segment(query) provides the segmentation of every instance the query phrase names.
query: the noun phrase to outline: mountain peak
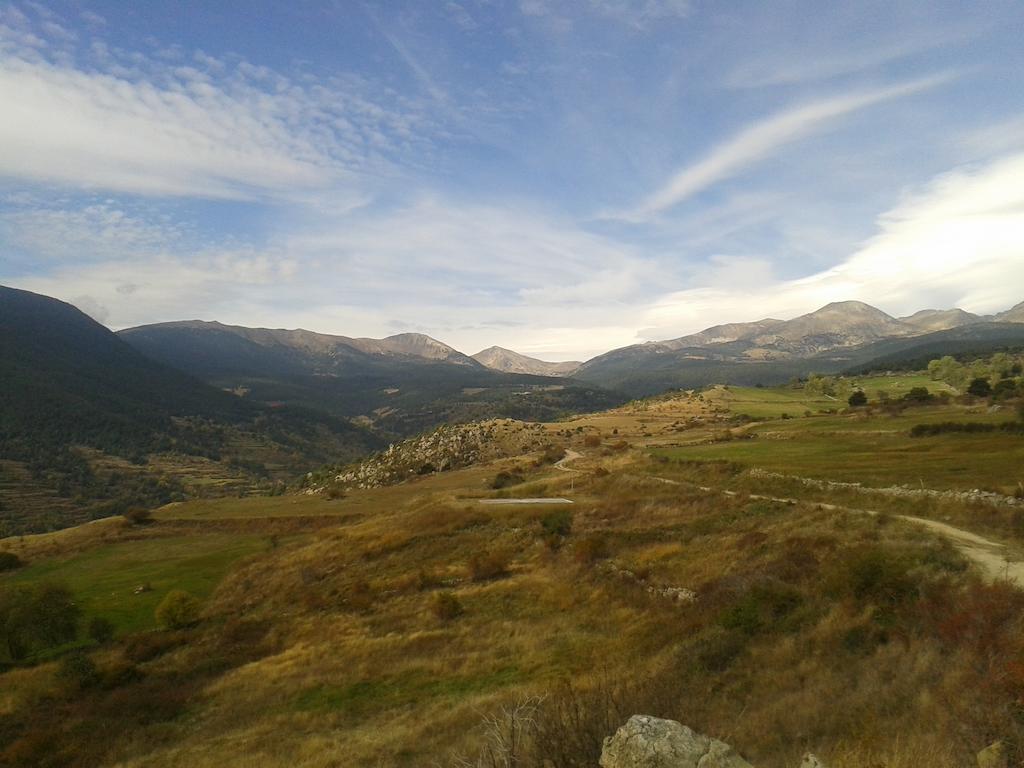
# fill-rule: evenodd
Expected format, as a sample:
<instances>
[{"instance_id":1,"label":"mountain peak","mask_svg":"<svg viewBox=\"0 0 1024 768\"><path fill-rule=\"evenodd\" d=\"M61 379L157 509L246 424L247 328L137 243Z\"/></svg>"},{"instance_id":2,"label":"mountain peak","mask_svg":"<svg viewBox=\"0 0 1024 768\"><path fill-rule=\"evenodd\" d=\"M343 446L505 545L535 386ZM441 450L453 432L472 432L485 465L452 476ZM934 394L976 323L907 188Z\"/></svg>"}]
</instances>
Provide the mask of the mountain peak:
<instances>
[{"instance_id":1,"label":"mountain peak","mask_svg":"<svg viewBox=\"0 0 1024 768\"><path fill-rule=\"evenodd\" d=\"M494 345L475 354L471 357L481 364L494 370L511 373L551 376L568 376L578 368L581 363L575 361L561 362L549 362L526 356L511 350Z\"/></svg>"}]
</instances>

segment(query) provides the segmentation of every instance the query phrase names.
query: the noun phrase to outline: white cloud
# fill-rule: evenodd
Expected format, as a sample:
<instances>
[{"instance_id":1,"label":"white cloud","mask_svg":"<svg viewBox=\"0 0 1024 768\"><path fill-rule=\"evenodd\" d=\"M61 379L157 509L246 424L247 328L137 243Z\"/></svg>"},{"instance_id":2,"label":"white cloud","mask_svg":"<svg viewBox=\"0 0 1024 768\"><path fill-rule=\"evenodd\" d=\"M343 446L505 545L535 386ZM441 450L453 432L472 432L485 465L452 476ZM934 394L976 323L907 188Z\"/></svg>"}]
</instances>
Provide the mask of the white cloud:
<instances>
[{"instance_id":1,"label":"white cloud","mask_svg":"<svg viewBox=\"0 0 1024 768\"><path fill-rule=\"evenodd\" d=\"M938 76L867 91L857 92L814 102L790 109L754 124L714 149L703 159L676 172L668 182L632 209L608 216L631 221L644 221L680 203L699 192L742 171L769 156L775 150L824 128L844 116L884 101L915 94L948 81L948 76Z\"/></svg>"},{"instance_id":2,"label":"white cloud","mask_svg":"<svg viewBox=\"0 0 1024 768\"><path fill-rule=\"evenodd\" d=\"M778 281L766 276L760 284L712 285L667 294L645 313L645 339L674 338L722 322L753 320L768 316L791 318L833 301L862 300L898 316L928 307L945 308L956 306L981 314L1002 311L1024 299L1024 184L1024 154L1016 154L981 167L962 169L942 176L878 219L878 232L845 261L829 269L796 280Z\"/></svg>"},{"instance_id":3,"label":"white cloud","mask_svg":"<svg viewBox=\"0 0 1024 768\"><path fill-rule=\"evenodd\" d=\"M23 17L0 25L0 101L4 104L0 130L0 177L140 194L224 198L285 196L305 191L366 186L387 167L390 159L407 152L426 154L433 126L421 105L351 75L331 79L289 78L243 61L223 61L201 54L192 62L112 51L99 42L80 55L39 39Z\"/></svg>"}]
</instances>

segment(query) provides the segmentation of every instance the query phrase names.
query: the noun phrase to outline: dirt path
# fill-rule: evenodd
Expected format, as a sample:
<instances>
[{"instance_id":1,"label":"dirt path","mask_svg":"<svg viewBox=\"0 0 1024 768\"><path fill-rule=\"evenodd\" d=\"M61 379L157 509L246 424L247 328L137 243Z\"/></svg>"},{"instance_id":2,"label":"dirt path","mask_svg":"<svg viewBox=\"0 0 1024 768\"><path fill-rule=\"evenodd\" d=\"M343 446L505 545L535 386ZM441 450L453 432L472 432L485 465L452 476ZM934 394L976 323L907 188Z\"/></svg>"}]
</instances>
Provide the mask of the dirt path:
<instances>
[{"instance_id":1,"label":"dirt path","mask_svg":"<svg viewBox=\"0 0 1024 768\"><path fill-rule=\"evenodd\" d=\"M558 470L566 472L575 472L580 471L564 466L569 462L582 458L582 454L571 449L566 449L565 456L553 465Z\"/></svg>"},{"instance_id":2,"label":"dirt path","mask_svg":"<svg viewBox=\"0 0 1024 768\"><path fill-rule=\"evenodd\" d=\"M892 515L899 519L919 525L947 539L966 557L978 566L987 578L993 580L1004 579L1024 588L1024 562L1010 560L1011 553L1005 544L990 540L972 532L930 519L904 515ZM879 511L853 508L826 503L789 498L749 494L751 499L790 504L800 503L813 504L825 509L873 515L878 515ZM689 485L707 493L721 493L727 496L737 497L738 492L691 484L651 475L650 479L667 484L679 486Z\"/></svg>"}]
</instances>

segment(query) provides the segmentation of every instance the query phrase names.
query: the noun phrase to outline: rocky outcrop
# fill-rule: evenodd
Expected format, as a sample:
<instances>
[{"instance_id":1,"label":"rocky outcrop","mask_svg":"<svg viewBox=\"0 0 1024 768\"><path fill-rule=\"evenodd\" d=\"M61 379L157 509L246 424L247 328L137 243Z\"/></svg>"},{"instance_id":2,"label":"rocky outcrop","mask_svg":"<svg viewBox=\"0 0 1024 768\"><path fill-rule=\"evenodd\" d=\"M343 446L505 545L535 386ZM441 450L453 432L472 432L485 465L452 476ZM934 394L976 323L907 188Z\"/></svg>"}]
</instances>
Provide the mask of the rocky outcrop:
<instances>
[{"instance_id":1,"label":"rocky outcrop","mask_svg":"<svg viewBox=\"0 0 1024 768\"><path fill-rule=\"evenodd\" d=\"M725 743L697 733L677 722L643 715L635 715L612 736L605 740L600 762L601 768L752 768L750 764L737 755L731 747Z\"/></svg>"},{"instance_id":2,"label":"rocky outcrop","mask_svg":"<svg viewBox=\"0 0 1024 768\"><path fill-rule=\"evenodd\" d=\"M428 434L391 445L387 450L359 463L345 467L324 479L316 479L312 474L307 477L307 493L320 493L331 483L344 488L374 488L394 484L419 475L462 468L475 464L540 448L547 444L543 426L506 419L443 426Z\"/></svg>"},{"instance_id":3,"label":"rocky outcrop","mask_svg":"<svg viewBox=\"0 0 1024 768\"><path fill-rule=\"evenodd\" d=\"M644 715L634 715L612 736L605 739L600 760L600 768L752 768L751 764L738 755L731 746L713 738L696 733L678 722ZM807 753L800 764L800 768L828 768L815 755Z\"/></svg>"}]
</instances>

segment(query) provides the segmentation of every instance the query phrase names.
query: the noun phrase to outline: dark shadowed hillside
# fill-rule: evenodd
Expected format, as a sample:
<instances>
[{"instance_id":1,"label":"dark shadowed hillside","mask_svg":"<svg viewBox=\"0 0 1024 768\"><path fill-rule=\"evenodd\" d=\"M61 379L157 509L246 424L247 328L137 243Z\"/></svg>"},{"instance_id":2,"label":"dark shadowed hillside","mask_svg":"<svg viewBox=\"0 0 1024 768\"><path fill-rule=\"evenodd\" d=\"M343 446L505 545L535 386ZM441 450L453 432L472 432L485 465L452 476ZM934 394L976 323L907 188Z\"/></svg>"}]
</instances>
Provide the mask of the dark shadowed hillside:
<instances>
[{"instance_id":1,"label":"dark shadowed hillside","mask_svg":"<svg viewBox=\"0 0 1024 768\"><path fill-rule=\"evenodd\" d=\"M374 436L344 420L294 409L272 409L242 400L143 355L70 304L32 293L0 286L0 371L4 384L0 392L1 517L15 530L58 526L68 521L119 511L126 504L161 503L188 492L189 479L147 467L153 455L191 457L184 462L222 465L221 476L272 475L274 470L297 472L331 458L360 456L380 444ZM97 473L97 458L107 467Z\"/></svg>"}]
</instances>

